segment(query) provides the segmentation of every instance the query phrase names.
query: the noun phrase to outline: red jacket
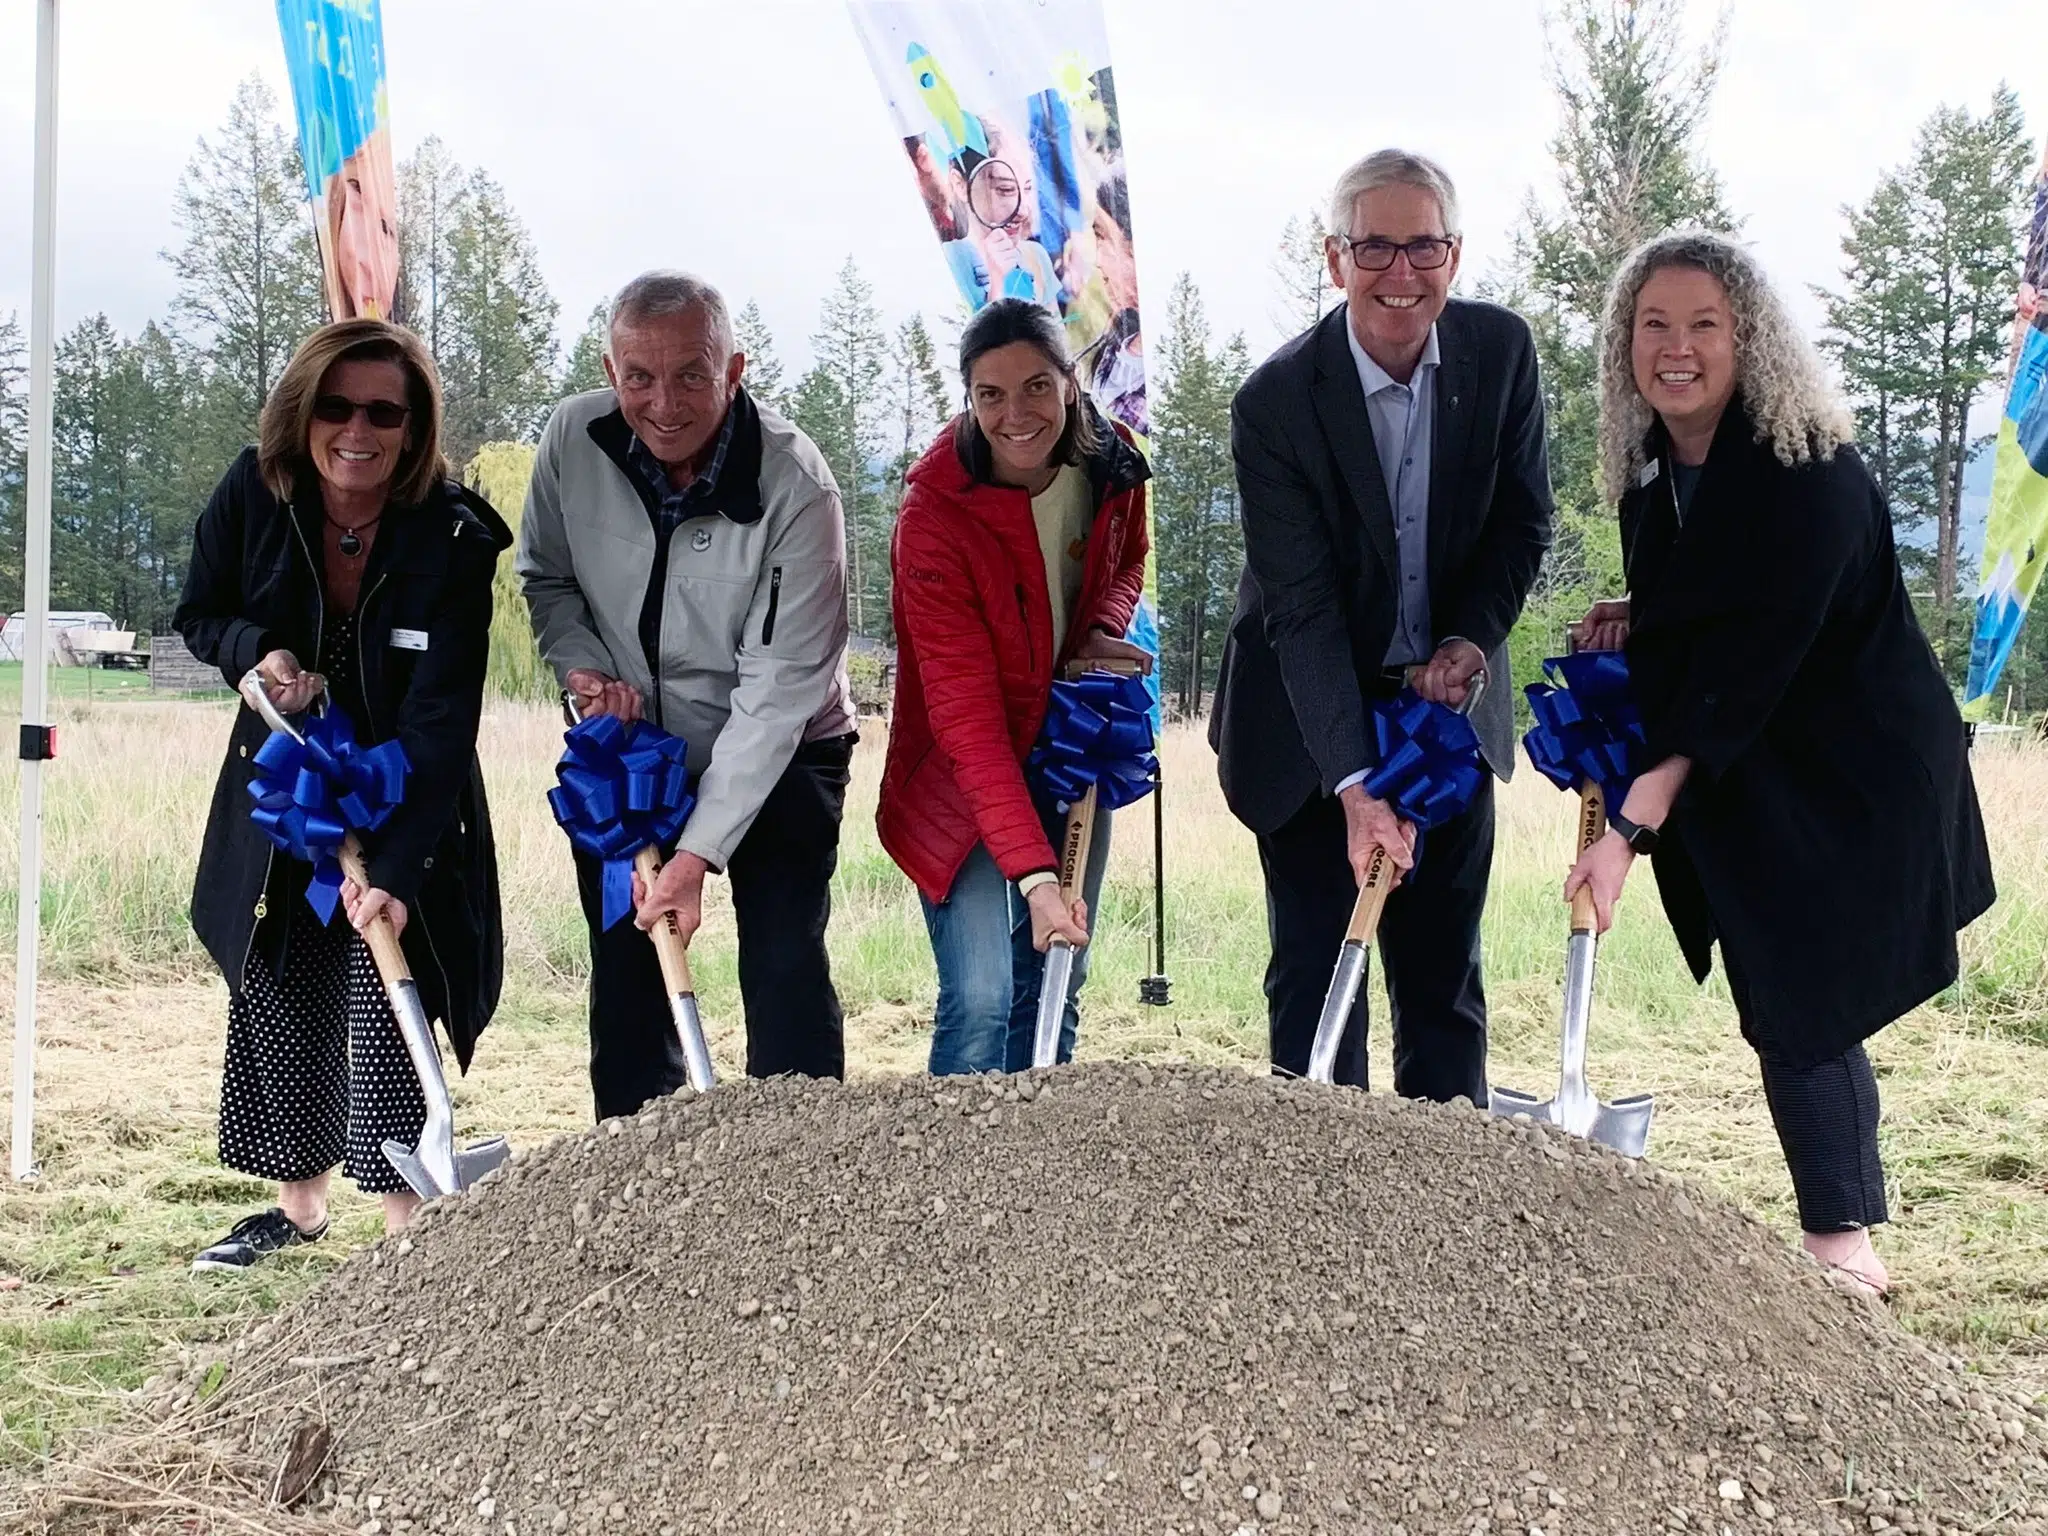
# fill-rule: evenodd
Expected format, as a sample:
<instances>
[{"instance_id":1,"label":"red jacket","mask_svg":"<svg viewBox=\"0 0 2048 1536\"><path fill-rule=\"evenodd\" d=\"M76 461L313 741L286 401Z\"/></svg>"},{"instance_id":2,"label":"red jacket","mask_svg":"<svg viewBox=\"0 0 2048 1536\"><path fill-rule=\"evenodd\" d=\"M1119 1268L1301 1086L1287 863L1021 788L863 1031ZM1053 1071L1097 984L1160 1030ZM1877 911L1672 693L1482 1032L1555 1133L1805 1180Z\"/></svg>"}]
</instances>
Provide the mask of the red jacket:
<instances>
[{"instance_id":1,"label":"red jacket","mask_svg":"<svg viewBox=\"0 0 2048 1536\"><path fill-rule=\"evenodd\" d=\"M1026 492L974 480L956 448L956 420L911 471L892 543L893 615L900 656L890 737L877 814L879 841L927 898L942 901L975 844L985 843L1004 875L1013 880L1057 865L1021 769L1043 726L1056 667L1051 644L1052 616L1045 566ZM1093 627L1123 636L1141 594L1147 550L1144 460L1123 434L1096 417L1106 445L1085 467L1095 491L1096 515L1089 534L1081 592L1070 618L1061 664Z\"/></svg>"}]
</instances>

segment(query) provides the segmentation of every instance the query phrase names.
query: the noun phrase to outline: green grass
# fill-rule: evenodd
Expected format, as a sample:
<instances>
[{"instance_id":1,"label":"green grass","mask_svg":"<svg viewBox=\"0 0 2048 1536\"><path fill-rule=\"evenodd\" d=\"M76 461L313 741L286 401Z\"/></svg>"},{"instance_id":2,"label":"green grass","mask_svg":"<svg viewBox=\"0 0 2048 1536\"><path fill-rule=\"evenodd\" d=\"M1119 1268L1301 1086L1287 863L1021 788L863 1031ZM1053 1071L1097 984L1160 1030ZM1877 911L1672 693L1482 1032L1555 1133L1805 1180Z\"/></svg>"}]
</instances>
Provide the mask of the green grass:
<instances>
[{"instance_id":1,"label":"green grass","mask_svg":"<svg viewBox=\"0 0 2048 1536\"><path fill-rule=\"evenodd\" d=\"M193 859L231 717L221 704L110 705L63 697L66 752L49 776L38 1144L42 1181L0 1193L0 1273L24 1283L0 1294L0 1466L34 1462L69 1432L105 1422L172 1351L211 1352L248 1323L304 1292L378 1229L374 1205L350 1192L337 1201L335 1236L246 1278L190 1277L189 1256L266 1198L265 1186L219 1167L213 1139L225 996L184 922ZM1965 982L1876 1040L1894 1221L1879 1242L1899 1284L1898 1317L1925 1338L2048 1388L2048 752L1983 750L1976 764L2002 887L2001 904L1965 936ZM1171 1009L1141 1009L1135 985L1149 969L1151 815L1141 806L1118 823L1082 1028L1083 1055L1193 1059L1258 1068L1264 1047L1264 915L1253 845L1220 804L1210 755L1192 730L1168 740ZM464 1133L504 1131L525 1148L589 1122L583 1011L588 962L564 844L543 805L560 729L545 706L493 706L482 740L499 844L508 940L506 1000L457 1096ZM1652 1156L1723 1191L1790 1237L1796 1229L1786 1177L1750 1056L1720 981L1693 986L1647 885L1632 890L1601 954L1593 1048L1597 1087L1658 1094ZM1495 1080L1533 1089L1553 1082L1565 919L1558 898L1573 818L1565 798L1526 775L1503 793L1485 941ZM876 721L855 763L831 936L856 1072L918 1071L928 1048L933 973L915 895L876 844L871 823L883 730ZM729 1067L741 1049L730 909L716 890L693 958L714 1052ZM0 920L11 930L15 818L11 788L0 785ZM1385 1012L1375 981L1374 1082L1389 1081Z\"/></svg>"}]
</instances>

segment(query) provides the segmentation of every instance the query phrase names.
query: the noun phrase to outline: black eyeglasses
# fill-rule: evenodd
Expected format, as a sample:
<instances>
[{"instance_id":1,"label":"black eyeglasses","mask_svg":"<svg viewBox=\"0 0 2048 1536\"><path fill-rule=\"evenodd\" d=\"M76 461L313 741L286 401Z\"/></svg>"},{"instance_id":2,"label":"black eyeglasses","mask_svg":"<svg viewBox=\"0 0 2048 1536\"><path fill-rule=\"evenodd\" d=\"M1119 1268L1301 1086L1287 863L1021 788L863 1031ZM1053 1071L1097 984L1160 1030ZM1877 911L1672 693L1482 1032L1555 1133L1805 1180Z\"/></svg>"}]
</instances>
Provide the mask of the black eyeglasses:
<instances>
[{"instance_id":1,"label":"black eyeglasses","mask_svg":"<svg viewBox=\"0 0 2048 1536\"><path fill-rule=\"evenodd\" d=\"M371 427L382 430L389 430L403 425L409 414L411 407L397 402L379 399L366 402L356 402L340 395L326 394L315 397L312 407L312 417L323 422L340 425L349 423L359 411L366 415Z\"/></svg>"},{"instance_id":2,"label":"black eyeglasses","mask_svg":"<svg viewBox=\"0 0 2048 1536\"><path fill-rule=\"evenodd\" d=\"M1391 266L1397 254L1405 254L1411 267L1417 270L1433 270L1444 266L1456 244L1454 239L1443 237L1421 237L1402 243L1379 238L1352 240L1342 237L1331 237L1349 249L1354 264L1365 271L1383 271Z\"/></svg>"}]
</instances>

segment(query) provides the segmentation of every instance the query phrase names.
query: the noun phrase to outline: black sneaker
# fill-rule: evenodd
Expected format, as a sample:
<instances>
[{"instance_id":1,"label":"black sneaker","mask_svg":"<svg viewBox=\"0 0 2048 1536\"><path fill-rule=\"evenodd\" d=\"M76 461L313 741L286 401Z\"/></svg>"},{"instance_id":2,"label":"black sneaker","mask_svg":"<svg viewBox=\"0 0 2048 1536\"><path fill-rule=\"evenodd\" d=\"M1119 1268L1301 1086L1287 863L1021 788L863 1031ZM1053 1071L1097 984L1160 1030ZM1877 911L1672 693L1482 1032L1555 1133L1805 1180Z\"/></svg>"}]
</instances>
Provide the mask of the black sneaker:
<instances>
[{"instance_id":1,"label":"black sneaker","mask_svg":"<svg viewBox=\"0 0 2048 1536\"><path fill-rule=\"evenodd\" d=\"M281 1208L274 1207L241 1220L225 1238L205 1249L194 1258L193 1272L245 1270L280 1250L292 1245L317 1241L325 1236L329 1224L324 1221L316 1231L303 1231L290 1220Z\"/></svg>"}]
</instances>

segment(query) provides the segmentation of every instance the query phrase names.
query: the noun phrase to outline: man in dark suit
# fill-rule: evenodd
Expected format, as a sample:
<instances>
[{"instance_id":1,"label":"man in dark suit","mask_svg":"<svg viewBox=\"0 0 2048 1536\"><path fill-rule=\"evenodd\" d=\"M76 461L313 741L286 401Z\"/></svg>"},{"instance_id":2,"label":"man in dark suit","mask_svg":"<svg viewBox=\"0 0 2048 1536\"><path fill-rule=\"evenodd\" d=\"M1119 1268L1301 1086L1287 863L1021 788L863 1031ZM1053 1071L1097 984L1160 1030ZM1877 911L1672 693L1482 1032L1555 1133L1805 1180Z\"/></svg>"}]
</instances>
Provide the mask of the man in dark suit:
<instances>
[{"instance_id":1,"label":"man in dark suit","mask_svg":"<svg viewBox=\"0 0 2048 1536\"><path fill-rule=\"evenodd\" d=\"M1486 1103L1486 1017L1478 940L1494 842L1491 780L1464 814L1429 833L1418 865L1412 830L1362 787L1377 758L1369 704L1410 680L1426 697L1460 706L1482 672L1488 685L1473 715L1488 765L1503 780L1513 771L1513 711L1505 645L1549 543L1552 507L1535 348L1527 324L1505 308L1448 299L1461 254L1456 193L1444 171L1421 156L1383 150L1347 170L1332 199L1328 265L1347 302L1256 369L1233 401L1233 442L1247 557L1209 729L1226 801L1259 840L1273 953L1265 976L1274 1069L1302 1076L1362 872L1379 846L1403 872L1378 930L1393 1008L1395 1088L1403 1096ZM1366 1008L1363 988L1336 1058L1336 1081L1366 1085Z\"/></svg>"}]
</instances>

